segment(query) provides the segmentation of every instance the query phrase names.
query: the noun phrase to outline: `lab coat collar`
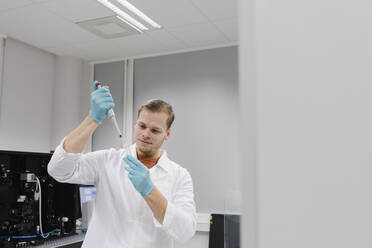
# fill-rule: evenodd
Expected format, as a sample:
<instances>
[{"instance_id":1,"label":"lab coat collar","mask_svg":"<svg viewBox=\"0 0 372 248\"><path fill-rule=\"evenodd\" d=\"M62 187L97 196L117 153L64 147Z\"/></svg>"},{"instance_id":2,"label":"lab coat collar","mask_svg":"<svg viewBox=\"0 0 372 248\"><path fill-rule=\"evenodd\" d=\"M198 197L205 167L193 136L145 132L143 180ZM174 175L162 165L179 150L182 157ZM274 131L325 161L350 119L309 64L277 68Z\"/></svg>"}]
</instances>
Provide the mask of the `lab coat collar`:
<instances>
[{"instance_id":1,"label":"lab coat collar","mask_svg":"<svg viewBox=\"0 0 372 248\"><path fill-rule=\"evenodd\" d=\"M167 154L166 150L161 150L162 152L162 154L156 165L152 168L155 168L157 166L163 169L167 172L169 172L170 166L171 166L171 162L167 156ZM138 159L136 151L136 144L134 143L129 147L130 151L130 154Z\"/></svg>"}]
</instances>

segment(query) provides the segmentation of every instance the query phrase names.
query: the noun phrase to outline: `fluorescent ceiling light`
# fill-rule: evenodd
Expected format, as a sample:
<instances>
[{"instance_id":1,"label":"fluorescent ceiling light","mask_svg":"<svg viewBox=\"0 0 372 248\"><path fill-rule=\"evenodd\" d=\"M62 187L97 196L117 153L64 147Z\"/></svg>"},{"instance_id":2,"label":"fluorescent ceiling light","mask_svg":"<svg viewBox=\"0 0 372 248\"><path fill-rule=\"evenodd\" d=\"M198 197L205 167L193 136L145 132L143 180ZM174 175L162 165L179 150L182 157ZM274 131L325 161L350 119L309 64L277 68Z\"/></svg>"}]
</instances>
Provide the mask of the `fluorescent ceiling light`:
<instances>
[{"instance_id":1,"label":"fluorescent ceiling light","mask_svg":"<svg viewBox=\"0 0 372 248\"><path fill-rule=\"evenodd\" d=\"M142 30L148 30L148 28L141 23L136 20L126 13L110 2L106 0L96 0L100 3L113 11L118 15L124 19L131 24L135 26L139 29Z\"/></svg>"},{"instance_id":2,"label":"fluorescent ceiling light","mask_svg":"<svg viewBox=\"0 0 372 248\"><path fill-rule=\"evenodd\" d=\"M115 0L118 2L126 8L131 11L139 17L141 18L148 23L153 27L156 28L160 28L161 26L151 19L146 15L130 3L128 1L124 0Z\"/></svg>"},{"instance_id":3,"label":"fluorescent ceiling light","mask_svg":"<svg viewBox=\"0 0 372 248\"><path fill-rule=\"evenodd\" d=\"M142 30L141 30L124 19L120 16L116 16L116 18L117 18L121 21L125 23L131 27L135 29L141 33L142 33Z\"/></svg>"}]
</instances>

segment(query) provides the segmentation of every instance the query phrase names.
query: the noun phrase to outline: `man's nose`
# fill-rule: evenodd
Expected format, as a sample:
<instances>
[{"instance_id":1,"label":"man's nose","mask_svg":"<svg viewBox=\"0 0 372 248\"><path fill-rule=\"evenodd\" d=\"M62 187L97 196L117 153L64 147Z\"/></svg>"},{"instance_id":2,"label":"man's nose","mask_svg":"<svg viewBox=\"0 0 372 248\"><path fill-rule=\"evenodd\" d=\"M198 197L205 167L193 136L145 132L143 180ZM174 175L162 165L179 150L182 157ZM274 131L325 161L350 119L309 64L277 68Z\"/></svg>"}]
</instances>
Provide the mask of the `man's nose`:
<instances>
[{"instance_id":1,"label":"man's nose","mask_svg":"<svg viewBox=\"0 0 372 248\"><path fill-rule=\"evenodd\" d=\"M148 129L144 129L146 130L143 130L142 134L143 138L150 138L150 130Z\"/></svg>"}]
</instances>

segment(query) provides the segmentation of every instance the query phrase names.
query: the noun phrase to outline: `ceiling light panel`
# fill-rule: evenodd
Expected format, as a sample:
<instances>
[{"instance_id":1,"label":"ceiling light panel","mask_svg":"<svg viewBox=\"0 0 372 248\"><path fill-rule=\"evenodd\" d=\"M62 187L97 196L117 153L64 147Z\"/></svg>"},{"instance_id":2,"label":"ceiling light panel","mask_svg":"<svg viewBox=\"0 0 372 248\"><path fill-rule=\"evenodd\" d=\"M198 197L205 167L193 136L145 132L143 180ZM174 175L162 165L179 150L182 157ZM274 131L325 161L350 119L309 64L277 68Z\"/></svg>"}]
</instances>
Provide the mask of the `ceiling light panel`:
<instances>
[{"instance_id":1,"label":"ceiling light panel","mask_svg":"<svg viewBox=\"0 0 372 248\"><path fill-rule=\"evenodd\" d=\"M161 26L154 21L133 5L127 1L125 0L115 0L130 11L135 14L142 19L152 26L152 27L157 28L161 28Z\"/></svg>"},{"instance_id":2,"label":"ceiling light panel","mask_svg":"<svg viewBox=\"0 0 372 248\"><path fill-rule=\"evenodd\" d=\"M135 26L138 30L145 31L149 30L150 29L141 22L145 22L153 28L160 28L161 26L154 21L133 5L127 1L125 0L97 0L97 3L98 2L111 10L119 16L124 20L131 25ZM126 11L123 10L123 6L124 7ZM133 17L135 16L136 18Z\"/></svg>"},{"instance_id":3,"label":"ceiling light panel","mask_svg":"<svg viewBox=\"0 0 372 248\"><path fill-rule=\"evenodd\" d=\"M96 35L101 37L105 39L112 39L119 38L125 36L133 35L141 33L141 31L126 21L119 18L119 16L113 16L79 22L77 24Z\"/></svg>"}]
</instances>

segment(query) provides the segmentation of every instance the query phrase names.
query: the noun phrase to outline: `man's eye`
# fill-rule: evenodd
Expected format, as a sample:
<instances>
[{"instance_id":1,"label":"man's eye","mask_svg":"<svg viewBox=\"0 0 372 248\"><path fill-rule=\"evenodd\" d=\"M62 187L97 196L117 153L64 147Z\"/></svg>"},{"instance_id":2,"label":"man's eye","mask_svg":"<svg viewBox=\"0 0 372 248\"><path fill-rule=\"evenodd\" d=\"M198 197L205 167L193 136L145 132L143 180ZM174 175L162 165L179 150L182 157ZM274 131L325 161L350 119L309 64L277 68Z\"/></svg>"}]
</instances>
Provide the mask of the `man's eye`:
<instances>
[{"instance_id":1,"label":"man's eye","mask_svg":"<svg viewBox=\"0 0 372 248\"><path fill-rule=\"evenodd\" d=\"M152 132L156 134L161 132L158 130L152 130Z\"/></svg>"},{"instance_id":2,"label":"man's eye","mask_svg":"<svg viewBox=\"0 0 372 248\"><path fill-rule=\"evenodd\" d=\"M142 129L144 129L147 128L143 125L140 125L141 130Z\"/></svg>"}]
</instances>

